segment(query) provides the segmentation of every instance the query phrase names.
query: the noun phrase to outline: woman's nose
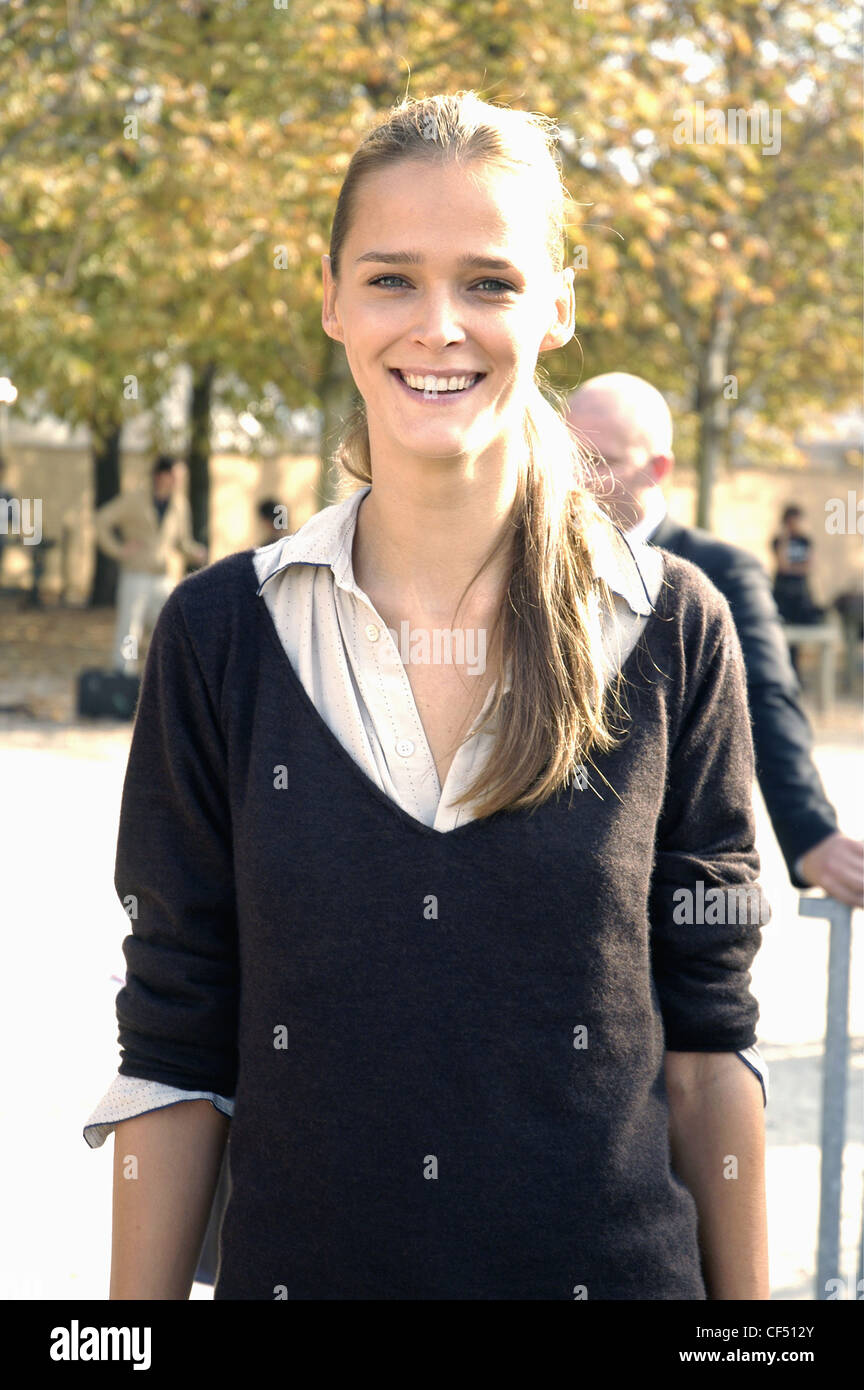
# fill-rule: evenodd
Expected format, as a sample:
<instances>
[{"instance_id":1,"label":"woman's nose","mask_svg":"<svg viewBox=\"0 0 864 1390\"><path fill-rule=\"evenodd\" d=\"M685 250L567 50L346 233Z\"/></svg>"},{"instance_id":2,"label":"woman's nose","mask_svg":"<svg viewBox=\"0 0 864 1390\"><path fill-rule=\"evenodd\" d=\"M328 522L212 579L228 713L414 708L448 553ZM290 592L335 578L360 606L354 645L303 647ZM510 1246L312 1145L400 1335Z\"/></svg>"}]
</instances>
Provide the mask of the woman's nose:
<instances>
[{"instance_id":1,"label":"woman's nose","mask_svg":"<svg viewBox=\"0 0 864 1390\"><path fill-rule=\"evenodd\" d=\"M431 293L423 297L417 319L415 333L417 340L432 348L441 347L453 342L462 340L466 337L458 303L452 293L445 291L437 293Z\"/></svg>"}]
</instances>

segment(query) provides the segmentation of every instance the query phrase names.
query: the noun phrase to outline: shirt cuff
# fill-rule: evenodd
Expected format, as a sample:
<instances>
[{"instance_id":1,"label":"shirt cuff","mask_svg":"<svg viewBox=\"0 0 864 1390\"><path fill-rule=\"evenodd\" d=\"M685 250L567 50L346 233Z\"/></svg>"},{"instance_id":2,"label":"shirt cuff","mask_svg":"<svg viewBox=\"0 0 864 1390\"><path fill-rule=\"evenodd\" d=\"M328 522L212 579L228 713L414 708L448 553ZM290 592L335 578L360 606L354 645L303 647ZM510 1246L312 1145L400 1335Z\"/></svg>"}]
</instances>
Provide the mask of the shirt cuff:
<instances>
[{"instance_id":1,"label":"shirt cuff","mask_svg":"<svg viewBox=\"0 0 864 1390\"><path fill-rule=\"evenodd\" d=\"M118 1122L141 1114L151 1112L179 1102L200 1099L209 1100L216 1109L230 1118L234 1112L234 1100L211 1092L186 1090L155 1081L118 1074L84 1126L83 1135L90 1148L100 1147Z\"/></svg>"},{"instance_id":2,"label":"shirt cuff","mask_svg":"<svg viewBox=\"0 0 864 1390\"><path fill-rule=\"evenodd\" d=\"M756 1045L737 1053L740 1058L758 1077L762 1086L763 1094L763 1107L768 1105L768 1092L769 1070Z\"/></svg>"}]
</instances>

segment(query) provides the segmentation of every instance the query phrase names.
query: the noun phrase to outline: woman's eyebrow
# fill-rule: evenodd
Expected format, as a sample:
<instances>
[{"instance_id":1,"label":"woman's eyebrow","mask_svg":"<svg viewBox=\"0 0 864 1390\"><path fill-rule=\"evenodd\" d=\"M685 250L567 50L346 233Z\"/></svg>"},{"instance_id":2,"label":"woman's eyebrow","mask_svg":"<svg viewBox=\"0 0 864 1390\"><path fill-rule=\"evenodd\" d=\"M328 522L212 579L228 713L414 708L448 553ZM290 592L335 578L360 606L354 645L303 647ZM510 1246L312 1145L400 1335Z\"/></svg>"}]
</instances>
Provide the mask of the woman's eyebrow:
<instances>
[{"instance_id":1,"label":"woman's eyebrow","mask_svg":"<svg viewBox=\"0 0 864 1390\"><path fill-rule=\"evenodd\" d=\"M356 264L372 261L381 263L418 265L423 263L424 257L416 252L391 252L374 250L367 252L357 258ZM500 270L515 270L516 268L507 260L481 254L465 255L458 258L457 265L461 268L467 269L484 268Z\"/></svg>"}]
</instances>

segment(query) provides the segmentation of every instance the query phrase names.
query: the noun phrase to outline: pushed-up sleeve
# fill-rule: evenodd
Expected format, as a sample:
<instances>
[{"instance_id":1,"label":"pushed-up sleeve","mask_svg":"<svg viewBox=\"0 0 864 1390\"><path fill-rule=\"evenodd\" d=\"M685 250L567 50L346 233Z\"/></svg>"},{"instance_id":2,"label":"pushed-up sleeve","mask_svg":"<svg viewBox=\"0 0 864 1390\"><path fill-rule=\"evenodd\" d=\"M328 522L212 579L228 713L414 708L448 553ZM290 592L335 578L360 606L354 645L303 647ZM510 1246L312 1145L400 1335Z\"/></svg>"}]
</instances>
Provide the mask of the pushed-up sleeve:
<instances>
[{"instance_id":1,"label":"pushed-up sleeve","mask_svg":"<svg viewBox=\"0 0 864 1390\"><path fill-rule=\"evenodd\" d=\"M82 1133L90 1148L100 1147L121 1121L178 1103L196 1099L208 1099L213 1107L230 1118L234 1111L234 1099L202 1091L195 1091L169 1086L159 1082L118 1075L86 1122Z\"/></svg>"},{"instance_id":2,"label":"pushed-up sleeve","mask_svg":"<svg viewBox=\"0 0 864 1390\"><path fill-rule=\"evenodd\" d=\"M750 966L761 941L761 929L771 912L758 880L759 861L754 842L755 825L752 804L754 761L741 649L726 600L716 593L706 598L700 639L690 642L684 670L679 725L668 754L666 793L658 828L650 904L652 969L669 1051L745 1051L756 1043L757 1002L750 991Z\"/></svg>"},{"instance_id":3,"label":"pushed-up sleeve","mask_svg":"<svg viewBox=\"0 0 864 1390\"><path fill-rule=\"evenodd\" d=\"M198 660L182 606L185 582L173 591L158 617L147 656L123 790L114 879L116 891L131 920L131 932L122 944L128 973L116 1000L121 1056L120 1073L181 1088L233 1097L237 1070L237 1003L239 991L235 895L226 752L215 705Z\"/></svg>"}]
</instances>

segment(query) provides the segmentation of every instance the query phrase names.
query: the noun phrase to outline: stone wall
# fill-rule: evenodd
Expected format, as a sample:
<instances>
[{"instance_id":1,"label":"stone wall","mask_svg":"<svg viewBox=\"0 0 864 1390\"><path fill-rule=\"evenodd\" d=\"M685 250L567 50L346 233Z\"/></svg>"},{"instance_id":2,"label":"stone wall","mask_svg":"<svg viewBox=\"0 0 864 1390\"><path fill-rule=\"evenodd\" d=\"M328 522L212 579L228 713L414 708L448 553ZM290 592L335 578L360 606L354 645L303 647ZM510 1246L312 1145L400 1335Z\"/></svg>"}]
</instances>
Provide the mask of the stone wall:
<instances>
[{"instance_id":1,"label":"stone wall","mask_svg":"<svg viewBox=\"0 0 864 1390\"><path fill-rule=\"evenodd\" d=\"M860 585L864 563L860 536L854 532L854 516L847 534L830 534L826 528L826 504L831 499L863 496L859 470L841 467L827 470L813 468L779 471L744 468L721 478L714 497L714 533L752 551L771 569L770 541L784 506L794 501L805 509L815 548L813 590L817 602L829 603L838 593ZM71 602L83 602L88 592L93 563L92 470L88 449L7 445L5 487L12 496L42 499L42 535L60 542L48 555L43 590L64 593ZM221 454L212 459L211 557L215 559L264 539L256 514L257 503L269 495L291 507L291 529L296 529L315 511L314 488L318 462L314 457L287 455L265 460ZM691 474L680 468L669 491L670 511L684 522L691 522L695 513L695 490ZM12 543L5 547L2 581L7 585L26 584L31 573L29 547ZM123 487L146 485L154 454L125 452L122 459Z\"/></svg>"}]
</instances>

